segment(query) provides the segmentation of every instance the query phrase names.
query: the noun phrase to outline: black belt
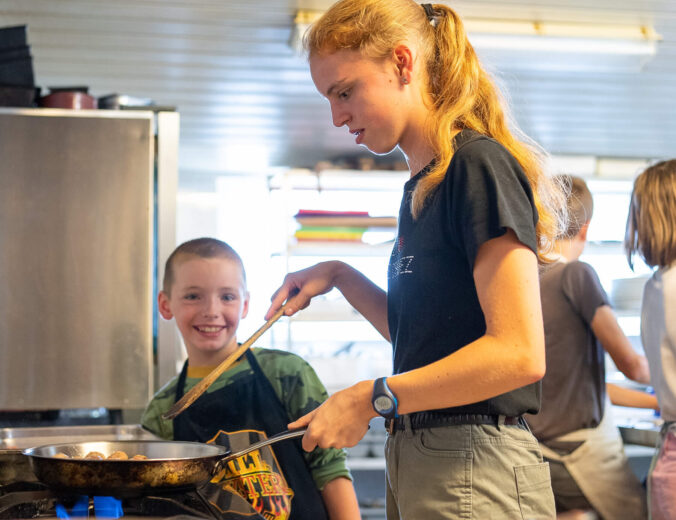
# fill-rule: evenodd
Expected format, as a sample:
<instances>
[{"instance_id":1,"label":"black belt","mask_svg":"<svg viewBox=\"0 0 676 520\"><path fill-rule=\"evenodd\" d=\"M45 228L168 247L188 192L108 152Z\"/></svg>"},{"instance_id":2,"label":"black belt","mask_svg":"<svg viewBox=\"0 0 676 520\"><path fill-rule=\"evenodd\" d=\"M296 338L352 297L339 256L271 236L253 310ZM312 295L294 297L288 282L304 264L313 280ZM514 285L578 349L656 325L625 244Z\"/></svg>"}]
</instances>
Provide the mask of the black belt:
<instances>
[{"instance_id":1,"label":"black belt","mask_svg":"<svg viewBox=\"0 0 676 520\"><path fill-rule=\"evenodd\" d=\"M504 420L501 424L510 425L519 425L521 420L521 416L509 416L474 414L453 414L434 412L418 412L409 414L411 427L414 430L418 429L440 427L452 425L477 424L491 424L497 426L500 422L501 416ZM404 416L399 416L393 419L385 419L385 429L391 434L397 431L403 431L405 428Z\"/></svg>"}]
</instances>

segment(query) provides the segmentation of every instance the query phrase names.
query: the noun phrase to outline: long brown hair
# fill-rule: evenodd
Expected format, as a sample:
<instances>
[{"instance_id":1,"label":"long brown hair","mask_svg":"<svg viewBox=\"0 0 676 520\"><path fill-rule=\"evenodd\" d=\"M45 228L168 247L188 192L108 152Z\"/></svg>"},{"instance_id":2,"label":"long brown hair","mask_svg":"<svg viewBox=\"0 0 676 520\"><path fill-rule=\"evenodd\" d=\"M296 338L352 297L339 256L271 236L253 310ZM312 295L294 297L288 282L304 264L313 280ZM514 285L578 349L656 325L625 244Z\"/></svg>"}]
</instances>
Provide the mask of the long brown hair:
<instances>
[{"instance_id":1,"label":"long brown hair","mask_svg":"<svg viewBox=\"0 0 676 520\"><path fill-rule=\"evenodd\" d=\"M633 270L633 257L637 252L649 266L665 267L671 265L676 259L676 159L660 162L648 168L635 179L627 220L624 244L629 265Z\"/></svg>"},{"instance_id":2,"label":"long brown hair","mask_svg":"<svg viewBox=\"0 0 676 520\"><path fill-rule=\"evenodd\" d=\"M544 153L511 123L498 91L487 73L482 67L467 37L461 20L452 9L442 4L431 4L433 16L431 20L423 7L411 0L339 0L310 27L304 38L305 49L311 54L315 52L333 52L344 49L358 50L365 56L375 59L388 59L396 45L404 41L419 41L421 56L426 66L428 95L431 103L430 114L426 126L426 136L435 151L436 161L430 172L419 181L413 194L412 214L417 217L444 177L454 152L452 136L460 129L472 129L499 142L517 159L530 182L539 216L536 230L540 258L549 251L565 220L565 197L555 182L544 174ZM513 134L518 132L520 140Z\"/></svg>"}]
</instances>

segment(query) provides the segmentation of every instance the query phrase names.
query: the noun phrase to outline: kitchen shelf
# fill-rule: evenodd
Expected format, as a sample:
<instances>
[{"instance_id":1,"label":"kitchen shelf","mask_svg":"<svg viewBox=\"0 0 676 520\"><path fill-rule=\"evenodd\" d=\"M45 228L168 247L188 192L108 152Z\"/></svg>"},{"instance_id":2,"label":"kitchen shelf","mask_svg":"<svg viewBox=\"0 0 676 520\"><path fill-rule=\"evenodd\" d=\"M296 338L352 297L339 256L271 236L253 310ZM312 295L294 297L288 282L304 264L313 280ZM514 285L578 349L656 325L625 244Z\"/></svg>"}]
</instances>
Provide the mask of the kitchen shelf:
<instances>
[{"instance_id":1,"label":"kitchen shelf","mask_svg":"<svg viewBox=\"0 0 676 520\"><path fill-rule=\"evenodd\" d=\"M406 170L370 170L328 169L317 172L312 170L297 168L274 174L268 177L268 189L273 190L282 190L286 189L320 191L328 190L341 191L355 191L400 192L403 185L410 177L410 172Z\"/></svg>"},{"instance_id":2,"label":"kitchen shelf","mask_svg":"<svg viewBox=\"0 0 676 520\"><path fill-rule=\"evenodd\" d=\"M284 272L293 272L325 260L342 260L359 270L381 287L386 287L387 261L392 250L397 231L397 219L403 186L410 176L408 171L385 171L325 170L318 172L302 169L291 169L268 177L268 187L278 219L276 223L286 239L278 244L279 250L271 255L283 265ZM309 343L316 343L318 351L327 352L319 346L332 342L332 350L338 351L354 342L372 341L379 336L376 330L339 294L333 293L334 298L316 297L308 308L276 328L276 337L279 341L278 347L300 352ZM299 229L311 232L313 228L349 228L364 228L356 240L338 240L330 235L332 230L326 229L328 240L313 240L297 238L296 233Z\"/></svg>"},{"instance_id":3,"label":"kitchen shelf","mask_svg":"<svg viewBox=\"0 0 676 520\"><path fill-rule=\"evenodd\" d=\"M310 306L288 319L295 321L360 321L364 320L360 313L355 310L344 298L330 300L322 297L316 297Z\"/></svg>"},{"instance_id":4,"label":"kitchen shelf","mask_svg":"<svg viewBox=\"0 0 676 520\"><path fill-rule=\"evenodd\" d=\"M307 243L299 243L288 245L286 252L279 254L282 255L327 257L343 257L382 256L391 254L393 242L391 241L379 244L353 243L346 243L325 241L327 242Z\"/></svg>"},{"instance_id":5,"label":"kitchen shelf","mask_svg":"<svg viewBox=\"0 0 676 520\"><path fill-rule=\"evenodd\" d=\"M385 459L384 457L350 457L348 454L347 461L347 465L350 470L384 470L386 466Z\"/></svg>"}]
</instances>

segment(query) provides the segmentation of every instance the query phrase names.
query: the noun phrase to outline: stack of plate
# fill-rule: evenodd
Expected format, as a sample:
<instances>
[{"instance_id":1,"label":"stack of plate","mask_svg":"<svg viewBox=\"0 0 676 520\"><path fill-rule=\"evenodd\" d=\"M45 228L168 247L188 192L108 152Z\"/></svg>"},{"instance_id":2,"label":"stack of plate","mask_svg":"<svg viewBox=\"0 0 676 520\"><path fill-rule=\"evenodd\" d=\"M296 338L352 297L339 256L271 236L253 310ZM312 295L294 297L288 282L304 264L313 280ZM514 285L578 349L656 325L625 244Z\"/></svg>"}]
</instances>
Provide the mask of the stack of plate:
<instances>
[{"instance_id":1,"label":"stack of plate","mask_svg":"<svg viewBox=\"0 0 676 520\"><path fill-rule=\"evenodd\" d=\"M27 41L25 25L0 28L0 106L10 106L27 107L34 106L36 97L36 88L34 84L34 78L31 53Z\"/></svg>"},{"instance_id":2,"label":"stack of plate","mask_svg":"<svg viewBox=\"0 0 676 520\"><path fill-rule=\"evenodd\" d=\"M643 291L644 286L649 276L646 275L623 279L616 279L612 281L612 285L610 299L612 306L619 311L630 311L639 312L641 307Z\"/></svg>"}]
</instances>

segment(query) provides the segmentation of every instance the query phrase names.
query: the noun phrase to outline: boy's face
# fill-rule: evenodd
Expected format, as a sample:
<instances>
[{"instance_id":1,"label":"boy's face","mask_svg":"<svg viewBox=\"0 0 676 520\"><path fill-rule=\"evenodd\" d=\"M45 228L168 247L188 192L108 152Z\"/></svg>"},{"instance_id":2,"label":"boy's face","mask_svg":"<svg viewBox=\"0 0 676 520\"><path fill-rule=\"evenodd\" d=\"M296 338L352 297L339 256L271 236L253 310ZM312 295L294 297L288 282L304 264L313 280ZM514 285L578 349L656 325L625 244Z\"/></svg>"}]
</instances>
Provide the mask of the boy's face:
<instances>
[{"instance_id":1,"label":"boy's face","mask_svg":"<svg viewBox=\"0 0 676 520\"><path fill-rule=\"evenodd\" d=\"M174 280L170 295L160 291L158 301L160 314L167 320L174 318L185 343L192 367L218 364L237 348L236 332L240 319L245 317L248 311L249 296L245 288L241 270L237 262L224 257L208 258L189 256L182 258L178 258L174 267Z\"/></svg>"}]
</instances>

